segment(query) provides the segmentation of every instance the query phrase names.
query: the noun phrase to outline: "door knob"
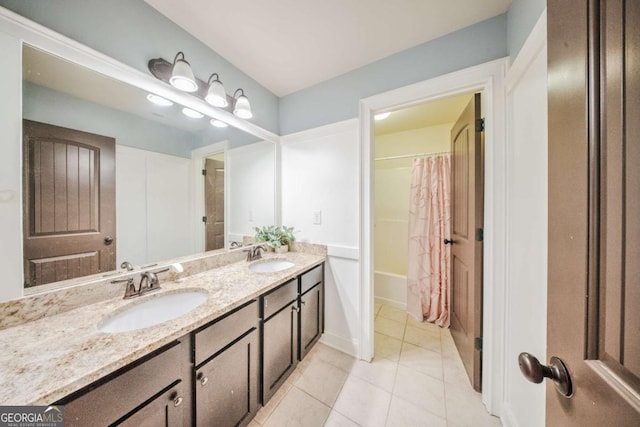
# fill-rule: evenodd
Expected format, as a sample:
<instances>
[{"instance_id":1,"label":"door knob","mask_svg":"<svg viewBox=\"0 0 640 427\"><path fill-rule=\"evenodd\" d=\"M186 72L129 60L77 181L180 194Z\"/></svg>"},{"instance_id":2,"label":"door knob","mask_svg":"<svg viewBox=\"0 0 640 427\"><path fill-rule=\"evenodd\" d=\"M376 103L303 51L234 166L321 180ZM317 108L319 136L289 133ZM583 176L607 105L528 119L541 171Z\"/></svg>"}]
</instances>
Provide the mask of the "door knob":
<instances>
[{"instance_id":1,"label":"door knob","mask_svg":"<svg viewBox=\"0 0 640 427\"><path fill-rule=\"evenodd\" d=\"M454 240L450 239L446 239L445 237L444 242L445 245L449 244L453 244L454 242Z\"/></svg>"},{"instance_id":2,"label":"door knob","mask_svg":"<svg viewBox=\"0 0 640 427\"><path fill-rule=\"evenodd\" d=\"M104 238L104 244L108 246L109 245L113 242L113 238L110 236L108 236Z\"/></svg>"},{"instance_id":3,"label":"door knob","mask_svg":"<svg viewBox=\"0 0 640 427\"><path fill-rule=\"evenodd\" d=\"M568 369L565 364L560 358L553 356L550 360L549 365L542 365L536 357L528 353L524 352L518 356L519 367L524 377L528 380L534 383L541 383L545 377L553 381L558 392L566 397L572 397L572 384Z\"/></svg>"}]
</instances>

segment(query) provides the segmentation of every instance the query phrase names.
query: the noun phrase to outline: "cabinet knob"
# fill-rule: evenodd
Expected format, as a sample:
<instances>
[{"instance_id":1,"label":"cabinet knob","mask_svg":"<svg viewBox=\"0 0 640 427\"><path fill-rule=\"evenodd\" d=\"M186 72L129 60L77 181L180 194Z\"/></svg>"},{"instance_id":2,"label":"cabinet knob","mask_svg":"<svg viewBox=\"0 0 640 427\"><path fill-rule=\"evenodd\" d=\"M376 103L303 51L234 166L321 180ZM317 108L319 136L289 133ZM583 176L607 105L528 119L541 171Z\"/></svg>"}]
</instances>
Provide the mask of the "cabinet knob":
<instances>
[{"instance_id":1,"label":"cabinet knob","mask_svg":"<svg viewBox=\"0 0 640 427\"><path fill-rule=\"evenodd\" d=\"M301 309L295 306L293 306L291 307L292 311L299 312L300 310Z\"/></svg>"},{"instance_id":2,"label":"cabinet knob","mask_svg":"<svg viewBox=\"0 0 640 427\"><path fill-rule=\"evenodd\" d=\"M180 395L173 400L173 402L175 407L177 407L181 405L183 401L183 399Z\"/></svg>"},{"instance_id":3,"label":"cabinet knob","mask_svg":"<svg viewBox=\"0 0 640 427\"><path fill-rule=\"evenodd\" d=\"M307 303L303 300L301 300L301 304L304 305Z\"/></svg>"},{"instance_id":4,"label":"cabinet knob","mask_svg":"<svg viewBox=\"0 0 640 427\"><path fill-rule=\"evenodd\" d=\"M204 375L202 372L198 374L196 378L201 384L203 386L207 384L208 382L208 377L204 376Z\"/></svg>"}]
</instances>

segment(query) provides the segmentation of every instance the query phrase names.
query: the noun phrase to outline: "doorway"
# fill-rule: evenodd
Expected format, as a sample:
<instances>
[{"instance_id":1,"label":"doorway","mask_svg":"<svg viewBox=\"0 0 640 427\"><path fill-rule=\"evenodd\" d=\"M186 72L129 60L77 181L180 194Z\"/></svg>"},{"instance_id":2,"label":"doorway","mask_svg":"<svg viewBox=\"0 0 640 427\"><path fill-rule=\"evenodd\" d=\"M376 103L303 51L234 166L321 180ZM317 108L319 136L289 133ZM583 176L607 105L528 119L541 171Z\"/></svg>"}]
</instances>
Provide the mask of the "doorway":
<instances>
[{"instance_id":1,"label":"doorway","mask_svg":"<svg viewBox=\"0 0 640 427\"><path fill-rule=\"evenodd\" d=\"M441 333L450 344L454 343L464 365L453 362L446 367L457 374L466 370L469 381L478 392L481 388L481 350L474 346L481 337L482 306L480 296L482 287L482 243L474 231L482 229L483 170L482 162L481 93L465 93L375 115L374 201L374 328L375 356L393 356L393 350L401 349L400 360L407 359L424 349L434 352L424 354L419 358L434 359L434 365L439 365ZM456 155L450 155L452 147Z\"/></svg>"},{"instance_id":2,"label":"doorway","mask_svg":"<svg viewBox=\"0 0 640 427\"><path fill-rule=\"evenodd\" d=\"M374 147L373 114L377 112L396 110L465 93L481 91L485 94L485 201L484 259L483 272L484 282L491 284L483 289L484 312L483 321L484 330L483 355L483 390L482 399L489 412L498 414L502 399L502 385L504 372L503 353L504 277L505 257L500 244L505 234L505 197L501 175L505 169L504 147L504 79L507 60L501 59L469 68L364 99L360 102L361 144L361 187L360 246L361 250L360 297L361 329L359 347L359 357L365 360L371 360L374 352L374 246L373 208L374 196Z\"/></svg>"},{"instance_id":3,"label":"doorway","mask_svg":"<svg viewBox=\"0 0 640 427\"><path fill-rule=\"evenodd\" d=\"M205 225L205 251L220 249L225 247L225 230L224 226L225 222L225 182L224 153L221 153L206 157L204 168L202 172L204 179L204 196L205 214L203 218Z\"/></svg>"}]
</instances>

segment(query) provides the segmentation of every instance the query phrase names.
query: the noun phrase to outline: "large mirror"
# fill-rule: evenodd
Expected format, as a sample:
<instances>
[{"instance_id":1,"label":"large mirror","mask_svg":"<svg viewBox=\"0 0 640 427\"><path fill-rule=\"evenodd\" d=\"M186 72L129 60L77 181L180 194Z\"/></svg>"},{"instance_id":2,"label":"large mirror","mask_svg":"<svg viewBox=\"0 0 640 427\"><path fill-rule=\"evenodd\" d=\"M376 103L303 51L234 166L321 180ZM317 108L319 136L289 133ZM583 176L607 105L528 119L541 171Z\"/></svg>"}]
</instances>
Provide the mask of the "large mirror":
<instances>
[{"instance_id":1,"label":"large mirror","mask_svg":"<svg viewBox=\"0 0 640 427\"><path fill-rule=\"evenodd\" d=\"M275 148L273 143L231 127L222 128L212 125L208 117L197 118L177 104L160 105L149 100L149 93L29 45L23 46L23 215L25 293L66 284L70 280L94 274L105 275L120 268L123 262L144 266L186 255L228 247L243 236L253 234L253 227L275 223Z\"/></svg>"}]
</instances>

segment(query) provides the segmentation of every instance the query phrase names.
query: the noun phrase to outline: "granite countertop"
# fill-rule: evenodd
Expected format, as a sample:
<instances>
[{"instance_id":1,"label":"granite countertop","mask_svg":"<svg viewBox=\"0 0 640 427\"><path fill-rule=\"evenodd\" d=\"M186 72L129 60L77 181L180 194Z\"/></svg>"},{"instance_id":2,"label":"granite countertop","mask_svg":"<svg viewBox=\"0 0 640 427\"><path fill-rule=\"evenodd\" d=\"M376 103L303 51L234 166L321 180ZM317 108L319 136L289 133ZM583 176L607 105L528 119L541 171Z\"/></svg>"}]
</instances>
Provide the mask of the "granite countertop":
<instances>
[{"instance_id":1,"label":"granite countertop","mask_svg":"<svg viewBox=\"0 0 640 427\"><path fill-rule=\"evenodd\" d=\"M120 297L99 302L9 328L0 331L0 405L48 405L82 388L151 352L181 337L280 284L325 261L324 256L300 252L291 252L283 255L265 254L264 259L283 257L294 263L294 267L275 273L252 273L246 261L233 263L173 281L161 281L162 290L138 298L124 300ZM209 294L207 301L181 317L147 328L128 332L105 333L98 330L97 326L104 318L125 305L135 304L164 293L177 291L190 288L205 289Z\"/></svg>"}]
</instances>

